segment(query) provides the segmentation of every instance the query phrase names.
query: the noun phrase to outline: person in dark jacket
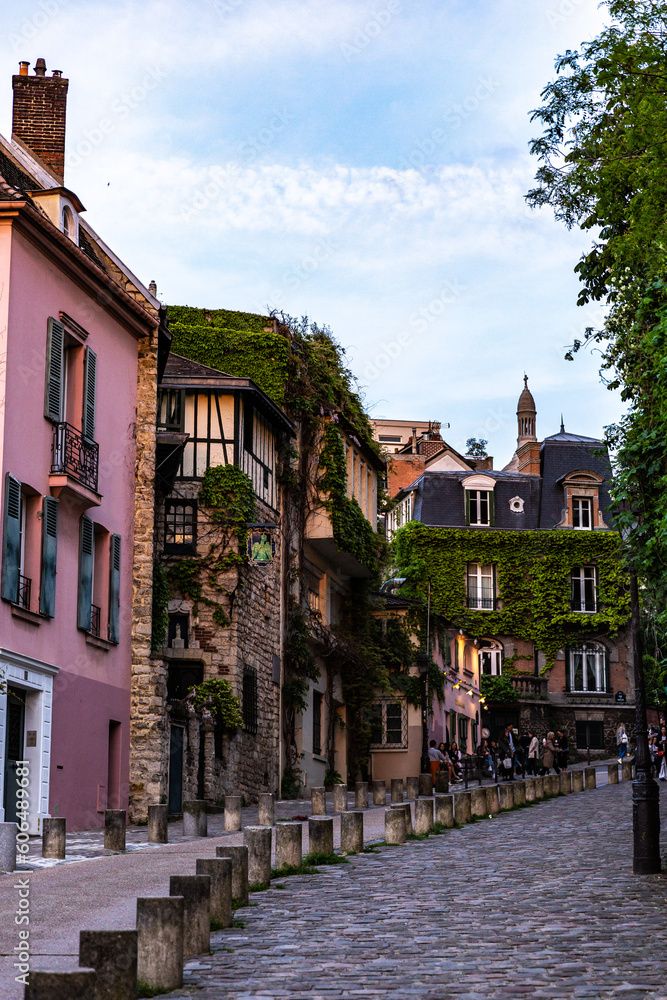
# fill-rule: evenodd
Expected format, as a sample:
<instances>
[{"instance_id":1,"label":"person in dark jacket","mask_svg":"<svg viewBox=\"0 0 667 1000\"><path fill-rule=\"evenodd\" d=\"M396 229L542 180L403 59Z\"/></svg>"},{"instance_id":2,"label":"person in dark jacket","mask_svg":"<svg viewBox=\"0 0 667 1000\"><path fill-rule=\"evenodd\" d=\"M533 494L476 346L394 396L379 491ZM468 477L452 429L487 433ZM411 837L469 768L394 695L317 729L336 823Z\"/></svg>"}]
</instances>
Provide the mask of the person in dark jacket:
<instances>
[{"instance_id":1,"label":"person in dark jacket","mask_svg":"<svg viewBox=\"0 0 667 1000\"><path fill-rule=\"evenodd\" d=\"M499 762L501 775L504 781L513 779L515 744L513 733L513 727L510 725L501 733L498 739L500 758ZM503 762L510 761L509 767Z\"/></svg>"},{"instance_id":2,"label":"person in dark jacket","mask_svg":"<svg viewBox=\"0 0 667 1000\"><path fill-rule=\"evenodd\" d=\"M561 770L567 769L568 763L568 758L569 744L567 735L563 730L558 730L557 734L558 756L557 760L558 766Z\"/></svg>"}]
</instances>

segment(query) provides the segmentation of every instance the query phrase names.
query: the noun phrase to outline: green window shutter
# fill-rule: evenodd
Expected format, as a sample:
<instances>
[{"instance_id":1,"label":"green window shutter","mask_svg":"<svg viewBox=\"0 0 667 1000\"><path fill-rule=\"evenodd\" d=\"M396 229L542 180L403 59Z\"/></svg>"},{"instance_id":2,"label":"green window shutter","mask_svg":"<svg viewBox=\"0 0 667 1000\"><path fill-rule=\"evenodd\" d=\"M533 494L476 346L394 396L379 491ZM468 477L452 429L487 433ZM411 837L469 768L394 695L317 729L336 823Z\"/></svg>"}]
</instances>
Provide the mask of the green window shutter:
<instances>
[{"instance_id":1,"label":"green window shutter","mask_svg":"<svg viewBox=\"0 0 667 1000\"><path fill-rule=\"evenodd\" d=\"M489 525L494 527L494 492L490 490L488 494L489 510Z\"/></svg>"},{"instance_id":2,"label":"green window shutter","mask_svg":"<svg viewBox=\"0 0 667 1000\"><path fill-rule=\"evenodd\" d=\"M571 692L571 679L570 675L571 669L571 663L570 650L566 646L565 651L565 688L566 692Z\"/></svg>"},{"instance_id":3,"label":"green window shutter","mask_svg":"<svg viewBox=\"0 0 667 1000\"><path fill-rule=\"evenodd\" d=\"M88 440L95 441L96 382L96 376L97 356L90 348L86 346L84 360L84 390L82 435Z\"/></svg>"},{"instance_id":4,"label":"green window shutter","mask_svg":"<svg viewBox=\"0 0 667 1000\"><path fill-rule=\"evenodd\" d=\"M121 535L113 534L110 541L110 574L109 597L109 622L108 637L110 642L119 643L120 578Z\"/></svg>"},{"instance_id":5,"label":"green window shutter","mask_svg":"<svg viewBox=\"0 0 667 1000\"><path fill-rule=\"evenodd\" d=\"M466 524L469 525L470 523L470 491L466 489L465 494L465 512Z\"/></svg>"},{"instance_id":6,"label":"green window shutter","mask_svg":"<svg viewBox=\"0 0 667 1000\"><path fill-rule=\"evenodd\" d=\"M59 422L63 421L64 383L64 344L65 332L62 324L52 317L48 319L47 334L46 367L45 402L45 415L50 421Z\"/></svg>"},{"instance_id":7,"label":"green window shutter","mask_svg":"<svg viewBox=\"0 0 667 1000\"><path fill-rule=\"evenodd\" d=\"M94 560L94 526L92 520L83 514L80 524L80 544L78 598L78 608L77 623L79 628L90 632L92 621L93 570Z\"/></svg>"},{"instance_id":8,"label":"green window shutter","mask_svg":"<svg viewBox=\"0 0 667 1000\"><path fill-rule=\"evenodd\" d=\"M54 617L55 607L58 514L59 500L50 496L44 496L43 500L42 515L42 542L39 608L41 614L50 618Z\"/></svg>"},{"instance_id":9,"label":"green window shutter","mask_svg":"<svg viewBox=\"0 0 667 1000\"><path fill-rule=\"evenodd\" d=\"M3 532L1 597L15 603L18 598L20 563L21 498L21 482L7 472L5 479L5 498Z\"/></svg>"}]
</instances>

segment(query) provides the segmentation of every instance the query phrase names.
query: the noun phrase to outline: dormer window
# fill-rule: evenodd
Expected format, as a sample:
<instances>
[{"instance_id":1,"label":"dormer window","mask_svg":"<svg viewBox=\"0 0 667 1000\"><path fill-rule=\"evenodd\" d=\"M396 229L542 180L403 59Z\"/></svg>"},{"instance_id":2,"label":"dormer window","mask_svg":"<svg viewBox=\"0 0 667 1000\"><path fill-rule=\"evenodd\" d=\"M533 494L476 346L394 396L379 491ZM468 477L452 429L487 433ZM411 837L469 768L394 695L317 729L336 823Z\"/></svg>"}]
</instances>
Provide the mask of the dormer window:
<instances>
[{"instance_id":1,"label":"dormer window","mask_svg":"<svg viewBox=\"0 0 667 1000\"><path fill-rule=\"evenodd\" d=\"M563 485L564 495L564 505L562 519L556 527L591 531L609 528L605 522L600 509L600 491L605 479L598 473L591 470L579 469L568 473L558 482Z\"/></svg>"},{"instance_id":2,"label":"dormer window","mask_svg":"<svg viewBox=\"0 0 667 1000\"><path fill-rule=\"evenodd\" d=\"M575 497L572 498L572 508L573 528L580 530L592 530L593 524L592 513L593 515L592 504L592 498L588 497Z\"/></svg>"},{"instance_id":3,"label":"dormer window","mask_svg":"<svg viewBox=\"0 0 667 1000\"><path fill-rule=\"evenodd\" d=\"M473 526L485 526L489 527L494 525L494 494L495 480L489 476L483 475L468 476L462 482L465 492L465 504L466 524Z\"/></svg>"},{"instance_id":4,"label":"dormer window","mask_svg":"<svg viewBox=\"0 0 667 1000\"><path fill-rule=\"evenodd\" d=\"M62 227L64 234L73 240L75 236L75 227L73 214L69 206L65 205L63 209L62 218Z\"/></svg>"}]
</instances>

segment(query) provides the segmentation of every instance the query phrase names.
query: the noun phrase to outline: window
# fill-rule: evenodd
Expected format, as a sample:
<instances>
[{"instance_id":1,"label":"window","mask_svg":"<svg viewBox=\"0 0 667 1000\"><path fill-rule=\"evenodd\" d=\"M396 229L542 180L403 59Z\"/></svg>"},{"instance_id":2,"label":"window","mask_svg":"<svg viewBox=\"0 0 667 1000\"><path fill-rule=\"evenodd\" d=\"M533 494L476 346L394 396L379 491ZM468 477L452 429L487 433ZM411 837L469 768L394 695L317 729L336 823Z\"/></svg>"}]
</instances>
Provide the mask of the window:
<instances>
[{"instance_id":1,"label":"window","mask_svg":"<svg viewBox=\"0 0 667 1000\"><path fill-rule=\"evenodd\" d=\"M385 443L395 443L400 444L403 439L399 436L379 435L378 442Z\"/></svg>"},{"instance_id":2,"label":"window","mask_svg":"<svg viewBox=\"0 0 667 1000\"><path fill-rule=\"evenodd\" d=\"M70 239L76 241L76 228L73 214L69 206L65 205L62 212L62 229L65 235Z\"/></svg>"},{"instance_id":3,"label":"window","mask_svg":"<svg viewBox=\"0 0 667 1000\"><path fill-rule=\"evenodd\" d=\"M312 752L316 755L320 755L322 751L322 719L323 697L322 693L317 691L313 691L313 735Z\"/></svg>"},{"instance_id":4,"label":"window","mask_svg":"<svg viewBox=\"0 0 667 1000\"><path fill-rule=\"evenodd\" d=\"M597 608L596 568L592 566L573 567L571 574L571 602L572 610L576 612L595 613Z\"/></svg>"},{"instance_id":5,"label":"window","mask_svg":"<svg viewBox=\"0 0 667 1000\"><path fill-rule=\"evenodd\" d=\"M86 632L117 644L120 638L119 629L121 555L121 539L119 535L109 533L105 528L83 515L80 521L78 594L77 603L77 626Z\"/></svg>"},{"instance_id":6,"label":"window","mask_svg":"<svg viewBox=\"0 0 667 1000\"><path fill-rule=\"evenodd\" d=\"M500 676L502 672L502 650L494 648L483 648L479 650L479 656L480 676Z\"/></svg>"},{"instance_id":7,"label":"window","mask_svg":"<svg viewBox=\"0 0 667 1000\"><path fill-rule=\"evenodd\" d=\"M579 648L569 649L567 653L566 678L566 690L573 692L591 692L604 693L610 691L609 674L609 660L606 648L600 645L592 643L588 643Z\"/></svg>"},{"instance_id":8,"label":"window","mask_svg":"<svg viewBox=\"0 0 667 1000\"><path fill-rule=\"evenodd\" d=\"M182 404L183 394L181 390L160 390L158 404L158 418L157 422L158 428L168 430L180 432L182 425Z\"/></svg>"},{"instance_id":9,"label":"window","mask_svg":"<svg viewBox=\"0 0 667 1000\"><path fill-rule=\"evenodd\" d=\"M581 530L592 530L592 501L590 498L574 496L572 502L573 528Z\"/></svg>"},{"instance_id":10,"label":"window","mask_svg":"<svg viewBox=\"0 0 667 1000\"><path fill-rule=\"evenodd\" d=\"M493 495L492 491L471 489L466 491L466 520L469 525L477 525L492 526L494 509L493 506Z\"/></svg>"},{"instance_id":11,"label":"window","mask_svg":"<svg viewBox=\"0 0 667 1000\"><path fill-rule=\"evenodd\" d=\"M245 731L252 734L256 734L258 729L258 697L257 672L254 668L245 667L243 673L242 709Z\"/></svg>"},{"instance_id":12,"label":"window","mask_svg":"<svg viewBox=\"0 0 667 1000\"><path fill-rule=\"evenodd\" d=\"M495 605L495 566L488 564L469 563L467 571L467 603L469 608L485 610L493 610Z\"/></svg>"},{"instance_id":13,"label":"window","mask_svg":"<svg viewBox=\"0 0 667 1000\"><path fill-rule=\"evenodd\" d=\"M389 700L374 702L372 709L371 724L371 745L376 748L407 748L407 703L403 701Z\"/></svg>"},{"instance_id":14,"label":"window","mask_svg":"<svg viewBox=\"0 0 667 1000\"><path fill-rule=\"evenodd\" d=\"M176 409L179 404L183 407L181 430L189 435L183 451L183 457L177 477L187 479L202 478L209 467L228 464L234 460L234 398L230 394L211 392L185 392L181 403L177 404L175 400L163 402L164 410L160 417L166 420L176 420ZM171 405L172 413L168 412Z\"/></svg>"},{"instance_id":15,"label":"window","mask_svg":"<svg viewBox=\"0 0 667 1000\"><path fill-rule=\"evenodd\" d=\"M462 715L458 715L458 748L463 753L467 752L468 746L468 718Z\"/></svg>"},{"instance_id":16,"label":"window","mask_svg":"<svg viewBox=\"0 0 667 1000\"><path fill-rule=\"evenodd\" d=\"M164 549L165 553L196 553L197 502L192 500L168 499L165 503L165 534Z\"/></svg>"},{"instance_id":17,"label":"window","mask_svg":"<svg viewBox=\"0 0 667 1000\"><path fill-rule=\"evenodd\" d=\"M51 497L40 497L36 492L8 473L5 478L2 560L2 579L1 594L3 598L27 610L36 611L37 580L39 583L39 612L46 617L53 617L55 608L55 583L58 527L58 499Z\"/></svg>"},{"instance_id":18,"label":"window","mask_svg":"<svg viewBox=\"0 0 667 1000\"><path fill-rule=\"evenodd\" d=\"M576 745L578 749L605 750L604 731L604 726L602 721L576 720Z\"/></svg>"}]
</instances>

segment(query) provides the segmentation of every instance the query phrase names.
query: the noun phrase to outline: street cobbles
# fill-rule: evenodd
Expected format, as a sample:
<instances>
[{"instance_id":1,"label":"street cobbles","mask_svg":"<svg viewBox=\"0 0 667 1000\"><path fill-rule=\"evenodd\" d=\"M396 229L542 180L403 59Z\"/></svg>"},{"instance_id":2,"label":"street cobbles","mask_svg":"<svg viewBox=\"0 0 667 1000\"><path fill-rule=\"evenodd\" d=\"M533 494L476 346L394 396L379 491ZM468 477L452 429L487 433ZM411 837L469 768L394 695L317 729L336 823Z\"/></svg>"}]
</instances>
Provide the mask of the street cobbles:
<instances>
[{"instance_id":1,"label":"street cobbles","mask_svg":"<svg viewBox=\"0 0 667 1000\"><path fill-rule=\"evenodd\" d=\"M341 1000L347 998L451 1000L568 1000L575 997L602 1000L667 1000L667 953L664 930L667 876L636 877L632 874L631 783L625 783L543 802L431 838L350 858L350 864L321 869L321 874L277 880L270 890L251 896L252 906L235 912L245 925L212 935L213 954L187 963L185 987L165 997L215 1000Z\"/></svg>"}]
</instances>

